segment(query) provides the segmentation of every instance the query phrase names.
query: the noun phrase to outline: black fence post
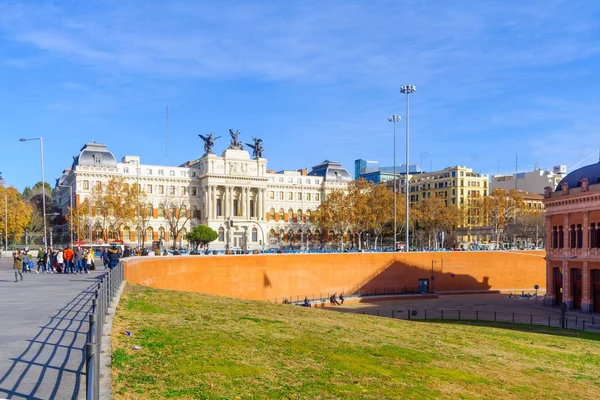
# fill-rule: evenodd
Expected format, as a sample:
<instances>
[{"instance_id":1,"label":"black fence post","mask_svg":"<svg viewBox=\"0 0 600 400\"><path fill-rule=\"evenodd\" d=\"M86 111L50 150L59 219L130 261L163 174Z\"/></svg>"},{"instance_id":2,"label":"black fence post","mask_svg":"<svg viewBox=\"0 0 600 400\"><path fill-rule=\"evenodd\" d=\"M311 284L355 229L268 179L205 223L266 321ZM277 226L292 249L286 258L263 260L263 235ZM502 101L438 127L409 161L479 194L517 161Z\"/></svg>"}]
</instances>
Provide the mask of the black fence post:
<instances>
[{"instance_id":1,"label":"black fence post","mask_svg":"<svg viewBox=\"0 0 600 400\"><path fill-rule=\"evenodd\" d=\"M476 320L479 320L478 315L478 309L476 312Z\"/></svg>"},{"instance_id":2,"label":"black fence post","mask_svg":"<svg viewBox=\"0 0 600 400\"><path fill-rule=\"evenodd\" d=\"M548 316L548 325L550 328L551 324L551 316Z\"/></svg>"},{"instance_id":3,"label":"black fence post","mask_svg":"<svg viewBox=\"0 0 600 400\"><path fill-rule=\"evenodd\" d=\"M533 324L533 316L534 315L530 314L530 324Z\"/></svg>"},{"instance_id":4,"label":"black fence post","mask_svg":"<svg viewBox=\"0 0 600 400\"><path fill-rule=\"evenodd\" d=\"M395 318L394 311L393 309L392 312L392 318Z\"/></svg>"},{"instance_id":5,"label":"black fence post","mask_svg":"<svg viewBox=\"0 0 600 400\"><path fill-rule=\"evenodd\" d=\"M515 320L515 314L513 311L512 316L512 321L514 324Z\"/></svg>"},{"instance_id":6,"label":"black fence post","mask_svg":"<svg viewBox=\"0 0 600 400\"><path fill-rule=\"evenodd\" d=\"M409 308L408 313L408 320L412 319L411 318L411 311Z\"/></svg>"},{"instance_id":7,"label":"black fence post","mask_svg":"<svg viewBox=\"0 0 600 400\"><path fill-rule=\"evenodd\" d=\"M497 320L496 310L495 312L494 310L494 322L498 321Z\"/></svg>"},{"instance_id":8,"label":"black fence post","mask_svg":"<svg viewBox=\"0 0 600 400\"><path fill-rule=\"evenodd\" d=\"M585 331L585 320L582 321L583 327L583 331Z\"/></svg>"}]
</instances>

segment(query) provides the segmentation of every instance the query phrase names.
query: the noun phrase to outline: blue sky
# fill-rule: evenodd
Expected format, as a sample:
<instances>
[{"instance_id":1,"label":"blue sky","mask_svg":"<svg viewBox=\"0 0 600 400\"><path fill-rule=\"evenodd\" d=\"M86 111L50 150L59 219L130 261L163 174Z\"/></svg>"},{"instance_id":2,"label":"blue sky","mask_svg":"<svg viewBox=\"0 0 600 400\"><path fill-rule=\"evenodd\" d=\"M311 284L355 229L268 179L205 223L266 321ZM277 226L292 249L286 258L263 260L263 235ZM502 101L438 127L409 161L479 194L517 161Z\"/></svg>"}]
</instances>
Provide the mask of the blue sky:
<instances>
[{"instance_id":1,"label":"blue sky","mask_svg":"<svg viewBox=\"0 0 600 400\"><path fill-rule=\"evenodd\" d=\"M393 128L386 118L393 113L405 115L405 97L398 92L402 84L415 84L418 90L411 98L411 161L438 169L453 165L466 165L487 174L514 171L517 153L520 170L531 170L537 161L543 168L565 163L569 170L598 161L600 142L600 3L589 1L301 1L47 1L0 1L0 170L7 183L21 189L40 180L39 147L36 142L19 143L19 137L44 137L46 181L53 183L87 141L103 142L119 159L124 155L140 155L143 163L165 164L165 105L169 106L169 166L202 156L203 145L197 134L213 132L224 137L215 143L218 154L228 146L228 128L239 129L244 143L261 136L271 170L308 168L327 159L341 162L352 174L354 159L378 160L380 166L393 165ZM404 163L404 122L397 126L397 162Z\"/></svg>"}]
</instances>

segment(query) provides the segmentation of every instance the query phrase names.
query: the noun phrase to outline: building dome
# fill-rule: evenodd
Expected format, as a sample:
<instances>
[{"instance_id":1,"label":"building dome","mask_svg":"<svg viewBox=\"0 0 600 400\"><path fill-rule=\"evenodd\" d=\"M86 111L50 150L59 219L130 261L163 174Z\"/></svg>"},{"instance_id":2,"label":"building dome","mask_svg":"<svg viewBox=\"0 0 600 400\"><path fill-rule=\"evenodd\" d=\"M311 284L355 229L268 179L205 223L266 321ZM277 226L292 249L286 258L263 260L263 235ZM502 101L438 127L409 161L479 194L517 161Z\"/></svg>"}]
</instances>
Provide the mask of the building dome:
<instances>
[{"instance_id":1,"label":"building dome","mask_svg":"<svg viewBox=\"0 0 600 400\"><path fill-rule=\"evenodd\" d=\"M312 167L312 171L307 175L312 176L318 176L323 177L325 181L329 181L348 182L352 180L351 176L348 171L343 168L340 163L339 163L326 160L320 164L316 166Z\"/></svg>"},{"instance_id":2,"label":"building dome","mask_svg":"<svg viewBox=\"0 0 600 400\"><path fill-rule=\"evenodd\" d=\"M87 166L117 168L117 162L115 157L107 148L105 144L96 143L92 141L91 143L87 143L82 147L78 156L74 158L72 169L75 169L76 166Z\"/></svg>"},{"instance_id":3,"label":"building dome","mask_svg":"<svg viewBox=\"0 0 600 400\"><path fill-rule=\"evenodd\" d=\"M556 192L561 191L561 187L563 183L567 183L569 188L575 188L581 186L581 181L585 178L587 178L588 184L592 185L600 183L600 161L598 163L586 166L578 169L570 173L564 177L556 187Z\"/></svg>"}]
</instances>

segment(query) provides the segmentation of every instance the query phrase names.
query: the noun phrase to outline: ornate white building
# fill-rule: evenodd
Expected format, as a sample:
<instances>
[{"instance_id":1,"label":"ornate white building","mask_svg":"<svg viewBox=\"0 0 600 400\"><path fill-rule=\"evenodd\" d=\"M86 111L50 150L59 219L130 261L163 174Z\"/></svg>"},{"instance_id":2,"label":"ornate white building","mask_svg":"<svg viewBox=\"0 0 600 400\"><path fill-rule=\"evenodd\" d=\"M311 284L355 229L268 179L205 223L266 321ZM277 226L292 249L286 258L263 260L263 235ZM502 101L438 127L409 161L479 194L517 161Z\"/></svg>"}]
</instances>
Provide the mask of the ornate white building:
<instances>
[{"instance_id":1,"label":"ornate white building","mask_svg":"<svg viewBox=\"0 0 600 400\"><path fill-rule=\"evenodd\" d=\"M165 203L185 209L187 222L177 240L179 247L187 247L186 233L199 224L207 225L219 233L218 239L210 244L210 249L249 250L291 246L297 248L316 247L324 237L311 223L312 216L327 194L337 188L345 189L352 176L338 163L326 161L314 167L310 173L306 170L273 172L267 169L267 159L260 157L252 158L246 150L227 148L220 157L209 151L196 161L188 162L178 167L142 164L139 156L124 156L120 163L104 144L92 142L85 145L71 167L63 172L54 190L55 207L63 216L67 213L72 193L74 206L79 205L92 196L95 188L108 182L111 177L124 177L127 184L139 184L145 195L138 206L143 212L137 214L148 216L122 222L109 232L109 240L120 237L126 243L136 248L143 240L145 248L162 240L165 246L172 242L166 217ZM95 216L91 216L92 229L87 232L78 232L78 240L98 243ZM65 226L62 231L64 235L69 226Z\"/></svg>"}]
</instances>

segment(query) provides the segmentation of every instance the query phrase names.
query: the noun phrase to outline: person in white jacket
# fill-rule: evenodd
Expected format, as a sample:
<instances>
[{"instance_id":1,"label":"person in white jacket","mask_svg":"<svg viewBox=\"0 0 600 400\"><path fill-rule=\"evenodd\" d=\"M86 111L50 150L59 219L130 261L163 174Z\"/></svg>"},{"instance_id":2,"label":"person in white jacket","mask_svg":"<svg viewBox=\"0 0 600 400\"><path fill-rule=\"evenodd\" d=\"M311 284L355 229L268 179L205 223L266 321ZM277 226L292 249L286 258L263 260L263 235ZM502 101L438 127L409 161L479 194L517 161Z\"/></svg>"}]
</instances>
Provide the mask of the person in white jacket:
<instances>
[{"instance_id":1,"label":"person in white jacket","mask_svg":"<svg viewBox=\"0 0 600 400\"><path fill-rule=\"evenodd\" d=\"M57 268L57 272L58 272L62 273L64 270L64 263L63 250L61 247L57 252L57 264L58 264Z\"/></svg>"}]
</instances>

